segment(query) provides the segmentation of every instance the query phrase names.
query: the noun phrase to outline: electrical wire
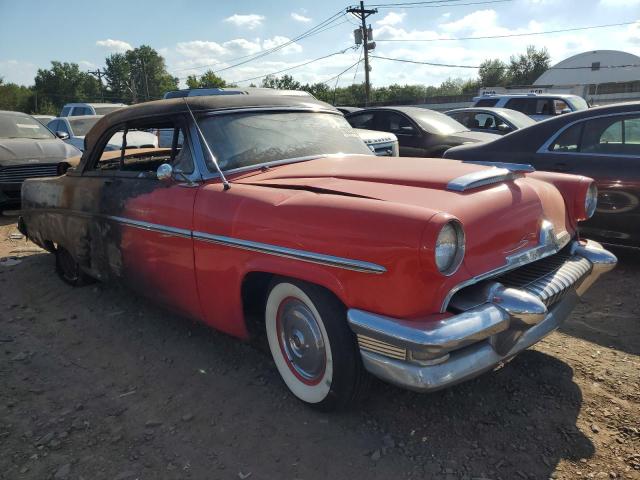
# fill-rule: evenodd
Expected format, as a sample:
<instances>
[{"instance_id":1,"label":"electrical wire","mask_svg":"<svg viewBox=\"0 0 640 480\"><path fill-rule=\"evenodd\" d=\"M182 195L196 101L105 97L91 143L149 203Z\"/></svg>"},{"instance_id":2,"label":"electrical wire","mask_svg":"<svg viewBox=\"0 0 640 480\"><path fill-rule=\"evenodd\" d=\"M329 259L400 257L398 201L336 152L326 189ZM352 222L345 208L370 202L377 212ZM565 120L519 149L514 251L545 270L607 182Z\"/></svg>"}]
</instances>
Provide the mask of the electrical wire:
<instances>
[{"instance_id":1,"label":"electrical wire","mask_svg":"<svg viewBox=\"0 0 640 480\"><path fill-rule=\"evenodd\" d=\"M446 2L443 0L438 1L424 2L389 3L385 4L367 5L367 6L380 9L403 8L407 9L416 8L430 8L453 7L460 6L483 5L510 2L514 0L484 0L472 2L458 3ZM454 1L461 1L459 0L451 0Z\"/></svg>"},{"instance_id":2,"label":"electrical wire","mask_svg":"<svg viewBox=\"0 0 640 480\"><path fill-rule=\"evenodd\" d=\"M430 42L455 41L494 39L516 37L533 36L569 32L603 28L607 28L632 25L640 22L638 21L632 21L619 23L588 26L537 32L522 33L498 35L469 37L446 38L428 39L377 39L376 42Z\"/></svg>"},{"instance_id":3,"label":"electrical wire","mask_svg":"<svg viewBox=\"0 0 640 480\"><path fill-rule=\"evenodd\" d=\"M362 62L362 60L358 60L358 61L347 68L338 74L325 81L318 83L327 84L336 79L337 79L345 73L357 65Z\"/></svg>"}]
</instances>

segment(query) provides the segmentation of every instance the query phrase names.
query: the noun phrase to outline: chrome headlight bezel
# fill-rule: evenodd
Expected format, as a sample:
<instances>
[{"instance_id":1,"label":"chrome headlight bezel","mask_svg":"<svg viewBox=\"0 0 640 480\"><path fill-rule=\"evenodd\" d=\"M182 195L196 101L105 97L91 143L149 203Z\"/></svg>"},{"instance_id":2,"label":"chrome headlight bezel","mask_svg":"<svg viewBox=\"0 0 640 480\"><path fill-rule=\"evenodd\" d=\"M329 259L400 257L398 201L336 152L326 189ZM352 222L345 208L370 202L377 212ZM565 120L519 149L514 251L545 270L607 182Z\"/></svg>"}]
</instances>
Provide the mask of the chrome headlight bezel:
<instances>
[{"instance_id":1,"label":"chrome headlight bezel","mask_svg":"<svg viewBox=\"0 0 640 480\"><path fill-rule=\"evenodd\" d=\"M436 238L436 242L434 248L434 262L440 273L446 276L452 275L457 271L461 264L464 257L465 249L465 237L464 230L461 223L456 220L450 220L442 226Z\"/></svg>"},{"instance_id":2,"label":"chrome headlight bezel","mask_svg":"<svg viewBox=\"0 0 640 480\"><path fill-rule=\"evenodd\" d=\"M586 192L585 199L584 207L586 219L591 218L594 214L597 208L597 204L598 190L595 182L592 182Z\"/></svg>"}]
</instances>

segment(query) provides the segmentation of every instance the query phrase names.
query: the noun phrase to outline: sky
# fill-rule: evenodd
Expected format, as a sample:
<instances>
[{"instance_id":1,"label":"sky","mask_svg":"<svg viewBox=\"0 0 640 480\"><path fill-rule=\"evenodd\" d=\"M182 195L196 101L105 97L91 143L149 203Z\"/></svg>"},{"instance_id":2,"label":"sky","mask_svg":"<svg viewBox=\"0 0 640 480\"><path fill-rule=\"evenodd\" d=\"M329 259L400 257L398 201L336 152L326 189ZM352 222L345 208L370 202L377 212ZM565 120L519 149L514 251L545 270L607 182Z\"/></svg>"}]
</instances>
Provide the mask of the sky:
<instances>
[{"instance_id":1,"label":"sky","mask_svg":"<svg viewBox=\"0 0 640 480\"><path fill-rule=\"evenodd\" d=\"M202 73L208 68L219 70L284 43L334 16L319 33L300 40L263 57L217 73L227 80L248 86L251 81L258 84L261 78L249 79L285 69L331 54L335 55L286 72L303 83L329 81L330 87L363 82L364 72L361 64L334 78L359 60L361 51L354 49L353 31L359 20L344 12L349 0L271 0L265 1L173 0L169 2L154 0L67 1L0 0L0 76L6 81L31 86L38 68L48 68L52 60L78 63L83 71L103 67L107 55L145 44L154 48L164 56L169 72L184 81L188 75ZM368 17L377 45L373 55L427 62L476 66L489 57L507 61L511 55L523 53L528 45L547 48L554 64L574 54L591 50L614 49L640 54L640 0L444 0L439 6L391 5ZM371 81L374 86L383 86L395 83L437 85L448 78L476 78L477 69L440 67L399 63L375 58L371 60ZM532 36L464 41L443 39L527 33L634 21L633 25ZM369 4L399 4L410 0L370 0ZM421 42L417 39L434 39L439 41Z\"/></svg>"}]
</instances>

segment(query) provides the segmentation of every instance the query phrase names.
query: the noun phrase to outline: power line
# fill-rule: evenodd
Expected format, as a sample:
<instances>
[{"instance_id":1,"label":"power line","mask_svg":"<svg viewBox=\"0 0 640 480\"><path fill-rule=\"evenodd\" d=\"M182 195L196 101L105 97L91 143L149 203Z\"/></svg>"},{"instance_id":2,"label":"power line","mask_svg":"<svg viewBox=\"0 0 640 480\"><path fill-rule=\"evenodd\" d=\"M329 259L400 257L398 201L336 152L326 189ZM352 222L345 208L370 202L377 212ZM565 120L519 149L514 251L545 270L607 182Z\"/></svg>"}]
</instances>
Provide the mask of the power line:
<instances>
[{"instance_id":1,"label":"power line","mask_svg":"<svg viewBox=\"0 0 640 480\"><path fill-rule=\"evenodd\" d=\"M343 54L354 47L349 47L340 51L334 52L297 65L292 66L278 71L268 73L250 78L241 80L234 82L235 83L241 83L258 79L281 73L301 67L339 54Z\"/></svg>"},{"instance_id":2,"label":"power line","mask_svg":"<svg viewBox=\"0 0 640 480\"><path fill-rule=\"evenodd\" d=\"M358 60L358 61L347 68L338 74L334 76L329 79L319 83L327 84L336 79L337 79L345 73L353 68L357 65L362 62L362 60Z\"/></svg>"},{"instance_id":3,"label":"power line","mask_svg":"<svg viewBox=\"0 0 640 480\"><path fill-rule=\"evenodd\" d=\"M222 72L241 65L245 64L263 57L280 50L298 41L323 32L324 31L339 25L330 25L339 19L340 17L346 14L340 10L315 26L299 35L283 43L271 48L255 54L246 55L229 60L229 62L235 62L239 60L246 59L246 60L215 70L214 73ZM210 64L206 65L185 68L180 70L174 70L174 72L188 70L194 70L214 67L219 64ZM346 23L347 22L343 22L339 24Z\"/></svg>"},{"instance_id":4,"label":"power line","mask_svg":"<svg viewBox=\"0 0 640 480\"><path fill-rule=\"evenodd\" d=\"M422 2L393 3L370 5L379 9L402 8L429 8L452 7L461 6L482 5L510 2L514 0L484 0L472 2L460 3L451 3L451 2L460 0L452 0L448 2L444 0L438 0L440 1Z\"/></svg>"},{"instance_id":5,"label":"power line","mask_svg":"<svg viewBox=\"0 0 640 480\"><path fill-rule=\"evenodd\" d=\"M594 29L615 27L632 25L638 23L640 23L636 21L588 26L537 32L522 33L498 35L469 37L444 38L430 39L378 39L377 42L429 42L452 41L479 40L486 39L494 39L516 37L533 36L568 32L579 31Z\"/></svg>"},{"instance_id":6,"label":"power line","mask_svg":"<svg viewBox=\"0 0 640 480\"><path fill-rule=\"evenodd\" d=\"M401 59L381 56L371 55L374 58L398 62L423 65L435 66L440 67L457 68L478 69L482 66L468 65L448 64L429 62L409 60L410 59ZM625 64L623 65L600 65L598 69L606 69L625 68L640 67L640 64ZM593 69L593 66L562 67L551 67L546 70L570 70ZM496 69L502 69L505 67L496 67Z\"/></svg>"}]
</instances>

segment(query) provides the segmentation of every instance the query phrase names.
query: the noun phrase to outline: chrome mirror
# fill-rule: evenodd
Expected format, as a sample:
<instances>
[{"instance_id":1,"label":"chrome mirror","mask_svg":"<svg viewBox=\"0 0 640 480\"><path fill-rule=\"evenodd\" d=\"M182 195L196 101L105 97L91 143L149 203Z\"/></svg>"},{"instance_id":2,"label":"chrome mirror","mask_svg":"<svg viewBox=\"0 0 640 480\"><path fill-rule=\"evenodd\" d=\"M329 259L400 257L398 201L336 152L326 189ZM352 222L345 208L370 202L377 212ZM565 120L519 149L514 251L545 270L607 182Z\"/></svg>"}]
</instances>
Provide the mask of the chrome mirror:
<instances>
[{"instance_id":1,"label":"chrome mirror","mask_svg":"<svg viewBox=\"0 0 640 480\"><path fill-rule=\"evenodd\" d=\"M167 181L172 179L173 175L173 169L171 165L167 163L162 163L158 168L156 173L157 177L158 180L163 181Z\"/></svg>"},{"instance_id":2,"label":"chrome mirror","mask_svg":"<svg viewBox=\"0 0 640 480\"><path fill-rule=\"evenodd\" d=\"M57 131L55 134L58 138L62 140L66 140L69 139L69 134L65 132L61 131Z\"/></svg>"}]
</instances>

